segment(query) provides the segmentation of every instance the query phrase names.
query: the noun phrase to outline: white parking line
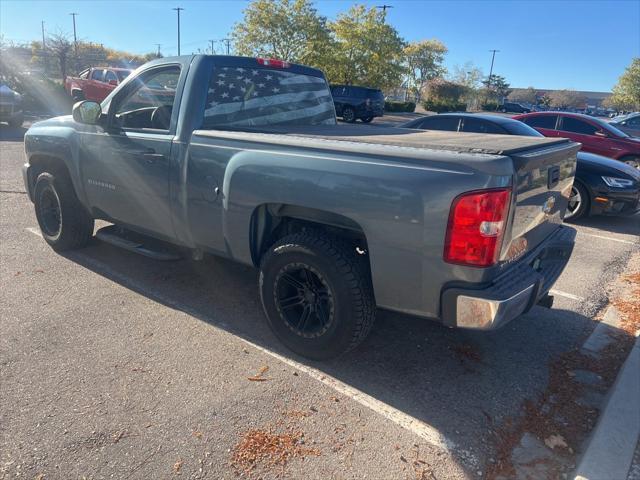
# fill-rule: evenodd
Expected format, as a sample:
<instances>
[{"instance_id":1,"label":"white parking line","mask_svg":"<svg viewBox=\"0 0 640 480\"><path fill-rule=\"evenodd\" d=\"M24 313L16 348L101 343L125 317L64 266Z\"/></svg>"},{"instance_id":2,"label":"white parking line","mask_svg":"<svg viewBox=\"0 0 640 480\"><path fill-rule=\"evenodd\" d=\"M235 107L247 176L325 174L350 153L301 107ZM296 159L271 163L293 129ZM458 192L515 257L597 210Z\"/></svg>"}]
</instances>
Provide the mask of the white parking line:
<instances>
[{"instance_id":1,"label":"white parking line","mask_svg":"<svg viewBox=\"0 0 640 480\"><path fill-rule=\"evenodd\" d=\"M640 245L640 243L632 241L615 238L609 236L605 236L587 233L580 231L578 231L579 234L591 237L603 239L626 244L636 245Z\"/></svg>"},{"instance_id":2,"label":"white parking line","mask_svg":"<svg viewBox=\"0 0 640 480\"><path fill-rule=\"evenodd\" d=\"M42 234L39 229L31 227L27 227L26 230L33 234L42 238Z\"/></svg>"},{"instance_id":3,"label":"white parking line","mask_svg":"<svg viewBox=\"0 0 640 480\"><path fill-rule=\"evenodd\" d=\"M571 299L573 300L582 302L585 301L585 298L572 294L558 290L554 289L552 289L548 291L550 294L560 296Z\"/></svg>"},{"instance_id":4,"label":"white parking line","mask_svg":"<svg viewBox=\"0 0 640 480\"><path fill-rule=\"evenodd\" d=\"M254 343L236 335L234 336L254 348L280 361L320 382L389 420L401 427L413 433L430 444L447 451L456 450L456 445L432 426L393 407L313 367L307 366ZM83 261L96 270L104 272L112 279L124 286L138 292L143 292L152 299L197 318L203 318L203 314L163 294L112 269L108 265L83 255ZM464 454L466 459L473 464L477 464L477 459L468 452L459 452ZM212 325L217 324L225 328L229 328L229 325L211 318L207 318ZM42 236L39 230L35 228L25 228L31 233L38 236Z\"/></svg>"}]
</instances>

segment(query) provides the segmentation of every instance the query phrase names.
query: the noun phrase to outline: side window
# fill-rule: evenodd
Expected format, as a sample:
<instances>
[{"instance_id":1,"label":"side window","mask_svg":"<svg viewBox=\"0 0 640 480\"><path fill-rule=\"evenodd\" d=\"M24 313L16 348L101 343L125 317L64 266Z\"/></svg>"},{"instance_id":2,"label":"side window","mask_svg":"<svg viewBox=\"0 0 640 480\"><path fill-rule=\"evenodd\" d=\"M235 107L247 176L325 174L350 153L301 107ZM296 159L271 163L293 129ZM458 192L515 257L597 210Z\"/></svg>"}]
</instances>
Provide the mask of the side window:
<instances>
[{"instance_id":1,"label":"side window","mask_svg":"<svg viewBox=\"0 0 640 480\"><path fill-rule=\"evenodd\" d=\"M100 69L101 70L93 70L91 74L91 79L97 81L103 82L104 80L104 71Z\"/></svg>"},{"instance_id":2,"label":"side window","mask_svg":"<svg viewBox=\"0 0 640 480\"><path fill-rule=\"evenodd\" d=\"M587 135L594 135L598 128L582 120L571 117L562 117L562 124L560 130L570 132Z\"/></svg>"},{"instance_id":3,"label":"side window","mask_svg":"<svg viewBox=\"0 0 640 480\"><path fill-rule=\"evenodd\" d=\"M112 106L114 122L122 128L166 130L170 129L170 121L175 99L177 86L180 76L180 66L171 66L153 69L143 73L132 81L121 98L114 99L116 103Z\"/></svg>"},{"instance_id":4,"label":"side window","mask_svg":"<svg viewBox=\"0 0 640 480\"><path fill-rule=\"evenodd\" d=\"M632 127L636 128L640 127L640 116L632 118L628 120L627 120L626 124L628 127Z\"/></svg>"},{"instance_id":5,"label":"side window","mask_svg":"<svg viewBox=\"0 0 640 480\"><path fill-rule=\"evenodd\" d=\"M345 87L333 87L332 90L332 95L338 97L343 97L347 95L347 88Z\"/></svg>"},{"instance_id":6,"label":"side window","mask_svg":"<svg viewBox=\"0 0 640 480\"><path fill-rule=\"evenodd\" d=\"M459 119L458 117L447 117L435 115L427 118L423 121L419 128L430 130L457 131L458 131Z\"/></svg>"},{"instance_id":7,"label":"side window","mask_svg":"<svg viewBox=\"0 0 640 480\"><path fill-rule=\"evenodd\" d=\"M79 78L86 79L87 79L89 74L89 70L85 70L79 74Z\"/></svg>"},{"instance_id":8,"label":"side window","mask_svg":"<svg viewBox=\"0 0 640 480\"><path fill-rule=\"evenodd\" d=\"M105 82L108 83L115 81L117 83L118 80L114 72L107 69L105 77Z\"/></svg>"},{"instance_id":9,"label":"side window","mask_svg":"<svg viewBox=\"0 0 640 480\"><path fill-rule=\"evenodd\" d=\"M494 134L505 134L506 132L501 128L493 123L473 118L465 117L463 121L463 127L462 131L467 132L479 133Z\"/></svg>"},{"instance_id":10,"label":"side window","mask_svg":"<svg viewBox=\"0 0 640 480\"><path fill-rule=\"evenodd\" d=\"M541 116L526 117L523 121L528 125L535 128L542 128L546 129L555 130L556 125L557 117L556 115L539 115Z\"/></svg>"}]
</instances>

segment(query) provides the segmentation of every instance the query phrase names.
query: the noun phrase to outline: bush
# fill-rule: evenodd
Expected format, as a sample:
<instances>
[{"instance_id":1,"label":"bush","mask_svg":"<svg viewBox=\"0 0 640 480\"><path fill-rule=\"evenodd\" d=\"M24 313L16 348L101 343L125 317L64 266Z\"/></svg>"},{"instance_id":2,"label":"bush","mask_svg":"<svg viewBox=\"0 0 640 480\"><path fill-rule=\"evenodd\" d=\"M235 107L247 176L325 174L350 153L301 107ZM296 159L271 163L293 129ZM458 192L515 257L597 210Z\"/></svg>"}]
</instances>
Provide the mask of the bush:
<instances>
[{"instance_id":1,"label":"bush","mask_svg":"<svg viewBox=\"0 0 640 480\"><path fill-rule=\"evenodd\" d=\"M427 99L423 104L425 110L439 113L461 111L466 111L467 105L466 103L458 100L446 99Z\"/></svg>"},{"instance_id":2,"label":"bush","mask_svg":"<svg viewBox=\"0 0 640 480\"><path fill-rule=\"evenodd\" d=\"M385 101L384 110L387 112L414 112L417 105L413 102Z\"/></svg>"},{"instance_id":3,"label":"bush","mask_svg":"<svg viewBox=\"0 0 640 480\"><path fill-rule=\"evenodd\" d=\"M497 111L500 105L496 100L486 100L488 101L484 101L481 105L481 109L484 111Z\"/></svg>"}]
</instances>

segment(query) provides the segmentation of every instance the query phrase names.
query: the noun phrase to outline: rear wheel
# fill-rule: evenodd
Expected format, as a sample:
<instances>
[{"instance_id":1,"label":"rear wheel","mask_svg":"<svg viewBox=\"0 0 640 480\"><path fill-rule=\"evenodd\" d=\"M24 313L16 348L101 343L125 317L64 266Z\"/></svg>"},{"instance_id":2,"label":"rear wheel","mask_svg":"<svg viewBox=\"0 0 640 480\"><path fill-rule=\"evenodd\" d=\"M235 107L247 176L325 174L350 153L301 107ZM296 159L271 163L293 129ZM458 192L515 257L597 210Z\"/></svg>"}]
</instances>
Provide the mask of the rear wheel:
<instances>
[{"instance_id":1,"label":"rear wheel","mask_svg":"<svg viewBox=\"0 0 640 480\"><path fill-rule=\"evenodd\" d=\"M320 232L306 232L287 236L278 241L262 259L260 273L260 290L262 302L270 327L282 343L297 354L316 360L327 359L338 356L356 347L368 334L375 318L375 303L369 274L353 248L340 240Z\"/></svg>"},{"instance_id":2,"label":"rear wheel","mask_svg":"<svg viewBox=\"0 0 640 480\"><path fill-rule=\"evenodd\" d=\"M80 101L85 100L85 96L82 90L74 90L72 93L72 97L76 102Z\"/></svg>"},{"instance_id":3,"label":"rear wheel","mask_svg":"<svg viewBox=\"0 0 640 480\"><path fill-rule=\"evenodd\" d=\"M54 250L61 251L75 249L85 246L93 234L94 221L77 199L71 183L65 174L54 174L45 171L38 176L34 190L34 202L36 217L44 239Z\"/></svg>"},{"instance_id":4,"label":"rear wheel","mask_svg":"<svg viewBox=\"0 0 640 480\"><path fill-rule=\"evenodd\" d=\"M343 111L343 115L342 116L344 121L350 123L354 123L356 120L355 112L353 108L349 107L345 107Z\"/></svg>"},{"instance_id":5,"label":"rear wheel","mask_svg":"<svg viewBox=\"0 0 640 480\"><path fill-rule=\"evenodd\" d=\"M24 118L23 116L20 116L12 118L8 121L8 125L13 128L18 128L22 126L24 122Z\"/></svg>"},{"instance_id":6,"label":"rear wheel","mask_svg":"<svg viewBox=\"0 0 640 480\"><path fill-rule=\"evenodd\" d=\"M571 192L564 219L574 221L586 215L589 208L589 197L588 192L584 186L578 182L574 182Z\"/></svg>"}]
</instances>

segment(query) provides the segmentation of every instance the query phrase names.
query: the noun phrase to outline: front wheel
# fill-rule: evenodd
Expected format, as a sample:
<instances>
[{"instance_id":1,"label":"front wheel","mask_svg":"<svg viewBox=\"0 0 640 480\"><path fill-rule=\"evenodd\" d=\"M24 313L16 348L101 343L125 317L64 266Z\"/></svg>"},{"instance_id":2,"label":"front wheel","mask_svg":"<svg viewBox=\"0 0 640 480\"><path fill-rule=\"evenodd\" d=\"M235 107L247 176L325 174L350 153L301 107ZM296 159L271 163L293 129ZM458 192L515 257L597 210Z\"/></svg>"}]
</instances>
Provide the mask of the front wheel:
<instances>
[{"instance_id":1,"label":"front wheel","mask_svg":"<svg viewBox=\"0 0 640 480\"><path fill-rule=\"evenodd\" d=\"M626 164L640 170L640 157L634 156L630 157L626 157L622 158L622 161Z\"/></svg>"},{"instance_id":2,"label":"front wheel","mask_svg":"<svg viewBox=\"0 0 640 480\"><path fill-rule=\"evenodd\" d=\"M578 182L574 182L573 187L572 185L569 201L564 219L574 221L584 216L588 213L589 205L589 196L585 187Z\"/></svg>"},{"instance_id":3,"label":"front wheel","mask_svg":"<svg viewBox=\"0 0 640 480\"><path fill-rule=\"evenodd\" d=\"M368 334L375 318L375 303L369 274L353 248L339 239L317 232L306 232L286 236L276 243L265 255L261 263L259 284L262 302L270 328L283 344L299 355L316 360L324 360L338 356L356 347Z\"/></svg>"},{"instance_id":4,"label":"front wheel","mask_svg":"<svg viewBox=\"0 0 640 480\"><path fill-rule=\"evenodd\" d=\"M71 182L65 174L43 172L37 178L34 190L34 202L36 217L44 239L55 251L62 251L76 249L85 246L93 234L94 222L77 198Z\"/></svg>"}]
</instances>

